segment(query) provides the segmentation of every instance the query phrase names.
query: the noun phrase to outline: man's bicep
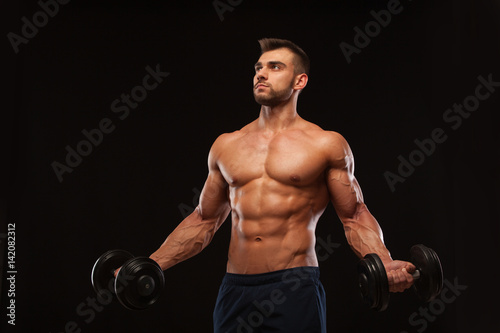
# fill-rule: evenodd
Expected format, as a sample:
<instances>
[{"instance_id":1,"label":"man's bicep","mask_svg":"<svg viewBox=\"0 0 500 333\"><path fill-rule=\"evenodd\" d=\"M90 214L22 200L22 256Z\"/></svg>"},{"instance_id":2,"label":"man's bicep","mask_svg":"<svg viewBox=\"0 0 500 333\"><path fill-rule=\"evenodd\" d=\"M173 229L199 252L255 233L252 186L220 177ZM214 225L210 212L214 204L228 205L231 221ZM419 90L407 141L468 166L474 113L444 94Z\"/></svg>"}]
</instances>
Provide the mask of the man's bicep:
<instances>
[{"instance_id":1,"label":"man's bicep","mask_svg":"<svg viewBox=\"0 0 500 333\"><path fill-rule=\"evenodd\" d=\"M203 218L208 218L208 219L225 215L221 218L225 219L229 210L228 185L219 170L210 170L209 174L203 188L200 196L199 209Z\"/></svg>"},{"instance_id":2,"label":"man's bicep","mask_svg":"<svg viewBox=\"0 0 500 333\"><path fill-rule=\"evenodd\" d=\"M346 168L339 169L329 168L327 175L327 184L331 201L337 213L341 219L354 217L356 215L359 205L363 203L363 199L361 190L357 181L353 174Z\"/></svg>"},{"instance_id":3,"label":"man's bicep","mask_svg":"<svg viewBox=\"0 0 500 333\"><path fill-rule=\"evenodd\" d=\"M203 219L221 219L220 224L224 221L230 210L228 191L228 184L224 178L218 164L218 161L222 148L220 136L213 145L210 151L208 159L208 165L209 173L200 196L200 201L198 207L199 212Z\"/></svg>"},{"instance_id":4,"label":"man's bicep","mask_svg":"<svg viewBox=\"0 0 500 333\"><path fill-rule=\"evenodd\" d=\"M358 203L362 203L363 200L360 188L354 176L354 158L351 150L347 142L342 135L336 132L326 132L325 139L326 156L328 161L326 179L331 201L340 218L352 216L355 212Z\"/></svg>"}]
</instances>

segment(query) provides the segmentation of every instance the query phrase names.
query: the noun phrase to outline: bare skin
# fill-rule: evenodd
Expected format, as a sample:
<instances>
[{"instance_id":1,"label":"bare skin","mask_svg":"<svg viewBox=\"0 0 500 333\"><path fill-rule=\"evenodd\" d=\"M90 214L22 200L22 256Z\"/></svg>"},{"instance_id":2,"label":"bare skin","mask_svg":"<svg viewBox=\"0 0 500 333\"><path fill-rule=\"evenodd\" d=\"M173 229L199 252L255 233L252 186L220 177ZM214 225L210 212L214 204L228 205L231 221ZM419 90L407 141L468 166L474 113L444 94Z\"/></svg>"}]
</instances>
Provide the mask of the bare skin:
<instances>
[{"instance_id":1,"label":"bare skin","mask_svg":"<svg viewBox=\"0 0 500 333\"><path fill-rule=\"evenodd\" d=\"M377 253L381 258L388 274L390 291L399 292L409 288L413 282L411 274L416 269L410 262L393 260L384 244L382 230L363 202L363 195L354 175L354 158L346 141L339 133L323 130L318 126L301 118L296 111L298 94L306 86L308 79L306 73L296 74L294 68L294 55L287 49L283 48L263 53L257 63L253 83L255 100L261 104L260 117L238 131L221 135L214 143L209 153L208 164L209 173L200 197L200 201L194 212L184 219L151 256L164 270L197 254L209 244L217 230L231 213L231 238L228 255L227 272L241 274L255 274L303 266L319 266L315 251L315 230L317 222L330 201L343 224L347 240L353 250L360 258L369 253Z\"/></svg>"}]
</instances>

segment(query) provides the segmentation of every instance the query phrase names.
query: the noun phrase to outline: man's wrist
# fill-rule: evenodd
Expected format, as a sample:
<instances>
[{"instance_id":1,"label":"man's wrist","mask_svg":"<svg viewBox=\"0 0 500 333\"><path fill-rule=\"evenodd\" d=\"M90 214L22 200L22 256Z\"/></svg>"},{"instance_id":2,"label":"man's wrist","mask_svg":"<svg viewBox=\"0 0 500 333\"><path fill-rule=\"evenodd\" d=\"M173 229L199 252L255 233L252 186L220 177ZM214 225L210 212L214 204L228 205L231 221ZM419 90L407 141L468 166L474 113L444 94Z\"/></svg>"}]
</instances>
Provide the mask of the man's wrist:
<instances>
[{"instance_id":1,"label":"man's wrist","mask_svg":"<svg viewBox=\"0 0 500 333\"><path fill-rule=\"evenodd\" d=\"M169 267L166 261L161 259L159 256L156 256L152 254L149 258L153 260L159 265L162 270L163 271L167 269Z\"/></svg>"},{"instance_id":2,"label":"man's wrist","mask_svg":"<svg viewBox=\"0 0 500 333\"><path fill-rule=\"evenodd\" d=\"M386 266L394 261L391 257L386 257L382 258L381 256L382 264L383 262L384 266Z\"/></svg>"}]
</instances>

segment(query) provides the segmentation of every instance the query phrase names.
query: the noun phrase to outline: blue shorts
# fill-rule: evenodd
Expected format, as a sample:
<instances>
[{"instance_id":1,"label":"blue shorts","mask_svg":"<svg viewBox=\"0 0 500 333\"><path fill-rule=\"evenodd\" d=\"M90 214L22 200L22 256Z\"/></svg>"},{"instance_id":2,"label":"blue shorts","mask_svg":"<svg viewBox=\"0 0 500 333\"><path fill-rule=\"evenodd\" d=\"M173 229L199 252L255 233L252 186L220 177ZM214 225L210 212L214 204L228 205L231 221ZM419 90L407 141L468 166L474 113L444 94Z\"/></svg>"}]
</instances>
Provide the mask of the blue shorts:
<instances>
[{"instance_id":1,"label":"blue shorts","mask_svg":"<svg viewBox=\"0 0 500 333\"><path fill-rule=\"evenodd\" d=\"M318 267L298 267L294 268L259 274L236 274L226 273L222 281L216 303L213 316L215 333L255 333L259 332L316 333L326 333L326 301L324 289L319 279L320 272Z\"/></svg>"}]
</instances>

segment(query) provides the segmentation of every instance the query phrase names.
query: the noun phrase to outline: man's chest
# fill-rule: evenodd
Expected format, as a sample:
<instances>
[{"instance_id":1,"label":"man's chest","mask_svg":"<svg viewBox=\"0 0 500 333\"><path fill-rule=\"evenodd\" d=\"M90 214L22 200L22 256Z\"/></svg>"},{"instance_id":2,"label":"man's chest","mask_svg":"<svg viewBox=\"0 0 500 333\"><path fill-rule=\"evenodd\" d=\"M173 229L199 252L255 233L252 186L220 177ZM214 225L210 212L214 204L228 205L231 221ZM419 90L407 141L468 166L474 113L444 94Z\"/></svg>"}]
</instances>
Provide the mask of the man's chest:
<instances>
[{"instance_id":1,"label":"man's chest","mask_svg":"<svg viewBox=\"0 0 500 333\"><path fill-rule=\"evenodd\" d=\"M278 135L272 138L254 135L245 137L230 144L221 155L219 161L219 166L226 181L232 186L241 186L255 179L269 178L284 184L299 186L306 186L316 181L324 173L326 166L326 161L324 154L311 138L295 136Z\"/></svg>"}]
</instances>

